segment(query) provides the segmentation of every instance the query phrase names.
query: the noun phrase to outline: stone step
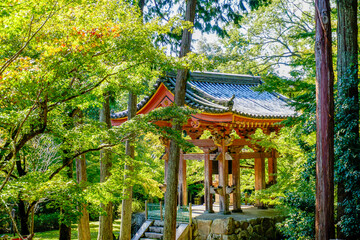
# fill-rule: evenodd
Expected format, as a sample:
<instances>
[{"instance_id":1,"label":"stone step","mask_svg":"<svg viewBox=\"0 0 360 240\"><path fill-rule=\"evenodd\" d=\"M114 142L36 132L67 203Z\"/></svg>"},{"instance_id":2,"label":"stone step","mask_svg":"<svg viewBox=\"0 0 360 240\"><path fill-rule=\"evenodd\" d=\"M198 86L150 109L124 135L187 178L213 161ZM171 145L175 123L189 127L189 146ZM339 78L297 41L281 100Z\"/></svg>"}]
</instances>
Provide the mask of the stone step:
<instances>
[{"instance_id":1,"label":"stone step","mask_svg":"<svg viewBox=\"0 0 360 240\"><path fill-rule=\"evenodd\" d=\"M156 220L155 220L153 224L153 226L164 227L164 221Z\"/></svg>"},{"instance_id":2,"label":"stone step","mask_svg":"<svg viewBox=\"0 0 360 240\"><path fill-rule=\"evenodd\" d=\"M155 220L152 226L163 227L164 227L164 221L156 220ZM179 226L179 223L176 223L176 228L180 227Z\"/></svg>"},{"instance_id":3,"label":"stone step","mask_svg":"<svg viewBox=\"0 0 360 240\"><path fill-rule=\"evenodd\" d=\"M147 232L145 232L145 236L146 238L161 239L163 238L163 234L161 233Z\"/></svg>"},{"instance_id":4,"label":"stone step","mask_svg":"<svg viewBox=\"0 0 360 240\"><path fill-rule=\"evenodd\" d=\"M151 232L159 233L163 233L164 232L164 228L163 227L155 226L150 226L148 231Z\"/></svg>"}]
</instances>

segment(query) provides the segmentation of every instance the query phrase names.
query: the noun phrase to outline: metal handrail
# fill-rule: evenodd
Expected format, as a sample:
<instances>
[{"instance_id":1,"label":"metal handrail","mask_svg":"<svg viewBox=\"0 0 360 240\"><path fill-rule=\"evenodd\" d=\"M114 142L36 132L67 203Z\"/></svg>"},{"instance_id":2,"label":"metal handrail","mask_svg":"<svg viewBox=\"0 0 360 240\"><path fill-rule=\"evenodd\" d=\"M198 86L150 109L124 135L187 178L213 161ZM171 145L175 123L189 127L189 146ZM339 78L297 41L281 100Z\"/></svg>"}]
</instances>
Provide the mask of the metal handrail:
<instances>
[{"instance_id":1,"label":"metal handrail","mask_svg":"<svg viewBox=\"0 0 360 240\"><path fill-rule=\"evenodd\" d=\"M148 203L148 201L145 201L145 216L146 220L148 219L155 220L159 220L163 221L164 220L165 210L163 202L157 203ZM188 222L190 225L192 222L192 205L191 203L187 206L178 206L177 211L177 222L181 222L183 223Z\"/></svg>"}]
</instances>

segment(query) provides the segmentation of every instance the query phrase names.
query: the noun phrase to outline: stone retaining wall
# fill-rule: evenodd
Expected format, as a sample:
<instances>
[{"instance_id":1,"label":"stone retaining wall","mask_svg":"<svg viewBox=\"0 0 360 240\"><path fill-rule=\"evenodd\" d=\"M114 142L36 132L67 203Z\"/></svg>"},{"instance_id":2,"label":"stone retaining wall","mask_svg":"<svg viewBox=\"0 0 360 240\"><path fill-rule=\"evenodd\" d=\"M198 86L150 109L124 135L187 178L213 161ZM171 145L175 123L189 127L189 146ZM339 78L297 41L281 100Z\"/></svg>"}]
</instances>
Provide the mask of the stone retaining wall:
<instances>
[{"instance_id":1,"label":"stone retaining wall","mask_svg":"<svg viewBox=\"0 0 360 240\"><path fill-rule=\"evenodd\" d=\"M248 220L237 221L230 217L229 218L223 219L208 220L194 219L193 234L193 240L235 240L240 239L269 240L273 240L280 239L280 233L276 230L275 223L284 221L284 217L272 217L260 218Z\"/></svg>"}]
</instances>

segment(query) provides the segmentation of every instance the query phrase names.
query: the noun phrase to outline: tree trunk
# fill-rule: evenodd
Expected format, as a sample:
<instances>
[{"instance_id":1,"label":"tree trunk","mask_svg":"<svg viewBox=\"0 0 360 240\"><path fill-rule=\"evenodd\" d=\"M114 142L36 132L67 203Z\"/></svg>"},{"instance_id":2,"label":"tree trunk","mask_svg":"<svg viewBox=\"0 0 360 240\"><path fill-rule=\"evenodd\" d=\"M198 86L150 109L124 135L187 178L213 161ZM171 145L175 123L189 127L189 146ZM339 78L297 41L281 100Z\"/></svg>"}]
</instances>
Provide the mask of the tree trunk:
<instances>
[{"instance_id":1,"label":"tree trunk","mask_svg":"<svg viewBox=\"0 0 360 240\"><path fill-rule=\"evenodd\" d=\"M99 225L98 240L109 240L113 239L113 227L112 229L113 217L112 210L113 206L111 202L109 202L106 204L101 203L100 206L107 215L100 216L99 221ZM111 153L109 150L105 149L100 152L100 182L105 182L110 175L110 170L112 166ZM111 128L110 110L109 93L105 93L104 96L103 108L100 111L100 122L105 122L108 129Z\"/></svg>"},{"instance_id":2,"label":"tree trunk","mask_svg":"<svg viewBox=\"0 0 360 240\"><path fill-rule=\"evenodd\" d=\"M315 52L316 64L316 96L317 106L316 110L317 136L317 145L316 152L317 156L316 173L316 204L315 231L316 239L329 239L334 238L334 185L333 181L334 175L334 115L333 92L333 79L334 79L332 62L331 37L331 31L330 8L329 0L315 0L316 35Z\"/></svg>"},{"instance_id":3,"label":"tree trunk","mask_svg":"<svg viewBox=\"0 0 360 240\"><path fill-rule=\"evenodd\" d=\"M22 194L19 194L19 199L18 206L19 210L20 226L20 231L21 235L26 236L30 234L29 229L28 219L29 215L27 214L27 210L24 201L20 199L20 195ZM25 170L22 166L21 160L17 160L16 163L17 170L20 177L25 176L27 172Z\"/></svg>"},{"instance_id":4,"label":"tree trunk","mask_svg":"<svg viewBox=\"0 0 360 240\"><path fill-rule=\"evenodd\" d=\"M132 185L129 185L128 188L124 189L124 198L122 201L121 220L121 224L119 240L131 240L131 227L132 205ZM130 120L136 116L137 108L137 95L130 91L128 101L128 120ZM126 155L130 156L130 158L134 158L134 146L132 146L130 141L126 141ZM145 0L139 0L138 4L141 14L143 14L143 10L145 5ZM125 170L131 172L133 171L133 167L131 163L127 163L125 166ZM129 179L129 175L125 173L124 180L125 184L127 184L127 179Z\"/></svg>"},{"instance_id":5,"label":"tree trunk","mask_svg":"<svg viewBox=\"0 0 360 240\"><path fill-rule=\"evenodd\" d=\"M124 198L122 201L121 224L120 240L131 240L131 227L132 205L132 185L127 182L131 178L128 173L125 173L124 180L125 184L129 186L124 190ZM128 120L132 119L136 115L137 109L137 95L131 92L129 93L128 110ZM132 158L134 158L134 147L129 140L126 143L126 154ZM133 170L133 166L131 162L125 164L125 170L130 172L130 175Z\"/></svg>"},{"instance_id":6,"label":"tree trunk","mask_svg":"<svg viewBox=\"0 0 360 240\"><path fill-rule=\"evenodd\" d=\"M338 129L338 140L340 144L336 144L340 148L337 165L339 166L337 170L338 180L338 222L340 222L342 217L353 217L358 218L355 216L351 216L356 210L345 213L345 203L348 205L356 204L352 203L354 198L352 189L345 189L345 185L346 181L356 181L349 176L348 172L354 172L352 168L356 169L357 161L355 150L359 143L359 122L358 75L358 42L357 7L358 5L357 0L337 0L338 16L338 25L337 29L338 51L337 65L338 75L338 99L339 103L337 123ZM350 232L349 239L360 239L359 232L354 231ZM339 225L337 233L337 238L342 239L346 238Z\"/></svg>"},{"instance_id":7,"label":"tree trunk","mask_svg":"<svg viewBox=\"0 0 360 240\"><path fill-rule=\"evenodd\" d=\"M59 235L59 240L71 240L71 223L70 223L67 225L63 223L60 224ZM67 176L69 179L73 178L72 164L70 164L67 170ZM71 161L67 158L66 157L63 161L64 166L65 165L68 164L68 161ZM66 215L68 213L64 212L61 208L61 214L65 214Z\"/></svg>"},{"instance_id":8,"label":"tree trunk","mask_svg":"<svg viewBox=\"0 0 360 240\"><path fill-rule=\"evenodd\" d=\"M170 151L168 167L167 180L167 186L165 202L165 212L164 235L164 239L169 240L175 239L176 235L176 217L177 195L178 175L179 165L180 149L178 145L175 141L171 140L170 145ZM185 102L185 98L186 82L188 77L189 71L186 69L179 69L177 73L175 91L175 104L178 106L183 106ZM180 53L179 57L184 57L190 50L192 36L191 32L187 28L183 32L181 45L180 49ZM186 5L186 13L185 20L194 23L195 15L196 4L196 0L187 0ZM181 131L182 127L179 123L172 127L177 131Z\"/></svg>"},{"instance_id":9,"label":"tree trunk","mask_svg":"<svg viewBox=\"0 0 360 240\"><path fill-rule=\"evenodd\" d=\"M21 230L20 232L22 236L26 236L30 234L29 230L28 221L28 217L29 217L26 210L25 203L23 200L19 199L18 206L19 210L20 224Z\"/></svg>"},{"instance_id":10,"label":"tree trunk","mask_svg":"<svg viewBox=\"0 0 360 240\"><path fill-rule=\"evenodd\" d=\"M59 240L71 240L71 226L72 225L68 226L62 223L60 225L59 236Z\"/></svg>"},{"instance_id":11,"label":"tree trunk","mask_svg":"<svg viewBox=\"0 0 360 240\"><path fill-rule=\"evenodd\" d=\"M84 203L81 207L81 211L82 215L79 220L78 227L78 239L81 240L87 240L91 239L89 221L89 214L88 212L85 204ZM77 181L79 184L83 184L87 182L86 162L85 155L86 154L79 156L76 160L76 169Z\"/></svg>"}]
</instances>

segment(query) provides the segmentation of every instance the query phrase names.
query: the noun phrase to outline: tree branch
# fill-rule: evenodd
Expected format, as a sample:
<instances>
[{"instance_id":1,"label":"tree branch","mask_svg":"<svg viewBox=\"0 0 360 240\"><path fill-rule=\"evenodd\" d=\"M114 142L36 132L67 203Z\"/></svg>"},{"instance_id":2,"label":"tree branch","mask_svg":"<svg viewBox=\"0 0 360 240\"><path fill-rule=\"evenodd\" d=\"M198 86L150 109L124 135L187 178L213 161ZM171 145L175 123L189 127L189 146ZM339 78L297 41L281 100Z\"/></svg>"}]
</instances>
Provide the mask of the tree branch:
<instances>
[{"instance_id":1,"label":"tree branch","mask_svg":"<svg viewBox=\"0 0 360 240\"><path fill-rule=\"evenodd\" d=\"M15 61L23 51L28 45L30 42L39 32L44 26L51 17L56 13L54 10L57 3L54 4L54 8L52 11L45 20L42 24L37 30L38 31L34 32L30 37L31 30L31 26L33 21L33 17L30 23L29 32L29 36L30 36L23 46L20 48L18 52L8 59L0 69L0 75L2 75L5 70L9 67L11 63Z\"/></svg>"},{"instance_id":2,"label":"tree branch","mask_svg":"<svg viewBox=\"0 0 360 240\"><path fill-rule=\"evenodd\" d=\"M10 178L11 175L14 169L15 165L15 160L14 162L4 181L0 188L0 193Z\"/></svg>"},{"instance_id":3,"label":"tree branch","mask_svg":"<svg viewBox=\"0 0 360 240\"><path fill-rule=\"evenodd\" d=\"M66 164L63 165L57 169L50 175L49 180L50 180L58 174L61 170L70 165L75 158L81 155L89 152L98 151L105 148L110 147L117 146L114 144L107 144L96 148L90 149L88 149L84 151L78 153L72 156L67 158Z\"/></svg>"},{"instance_id":4,"label":"tree branch","mask_svg":"<svg viewBox=\"0 0 360 240\"><path fill-rule=\"evenodd\" d=\"M8 206L7 206L5 201L3 199L2 201L3 203L7 212L10 217L13 224L14 228L16 232L20 238L20 239L24 239L23 238L19 231L17 227L16 221L14 219L11 214L11 212Z\"/></svg>"},{"instance_id":5,"label":"tree branch","mask_svg":"<svg viewBox=\"0 0 360 240\"><path fill-rule=\"evenodd\" d=\"M142 61L144 62L137 63L130 66L126 68L116 72L109 74L108 74L102 79L93 86L85 90L84 90L77 94L64 99L48 106L49 111L51 111L53 108L54 107L60 104L68 101L85 94L93 90L98 87L106 80L111 76L115 75L119 73L130 69L137 66L145 63L149 61Z\"/></svg>"}]
</instances>

